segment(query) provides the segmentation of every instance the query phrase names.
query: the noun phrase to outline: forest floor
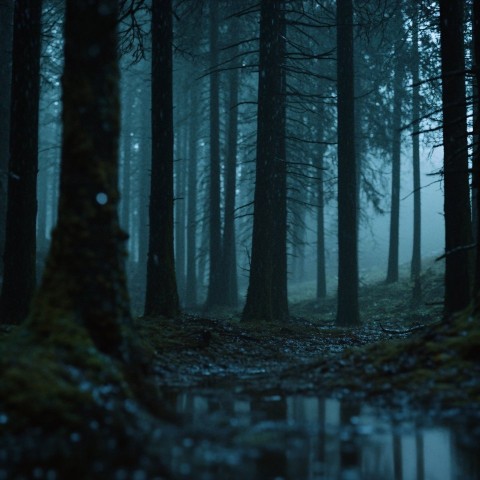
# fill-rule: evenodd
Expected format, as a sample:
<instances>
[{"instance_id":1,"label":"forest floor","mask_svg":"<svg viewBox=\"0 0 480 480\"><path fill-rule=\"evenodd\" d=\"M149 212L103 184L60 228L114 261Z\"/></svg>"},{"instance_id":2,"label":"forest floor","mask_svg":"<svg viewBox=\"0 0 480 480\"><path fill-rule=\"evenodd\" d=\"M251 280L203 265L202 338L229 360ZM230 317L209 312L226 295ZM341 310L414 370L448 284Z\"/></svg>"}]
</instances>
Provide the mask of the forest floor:
<instances>
[{"instance_id":1,"label":"forest floor","mask_svg":"<svg viewBox=\"0 0 480 480\"><path fill-rule=\"evenodd\" d=\"M422 301L412 304L413 283L405 279L389 285L382 282L362 287L360 291L360 306L362 314L362 326L353 328L342 328L335 325L336 299L328 296L324 301L306 300L292 305L290 322L284 324L272 323L253 324L241 322L239 313L219 310L212 314L189 314L176 319L140 318L137 323L146 347L152 351L156 360L154 370L160 388L177 389L194 388L208 390L235 388L237 392L252 391L317 394L363 399L391 407L403 406L436 408L440 414L448 408L460 407L477 411L480 400L480 331L468 315L447 323L441 322L442 309L443 277L438 271L429 270L423 277Z\"/></svg>"},{"instance_id":2,"label":"forest floor","mask_svg":"<svg viewBox=\"0 0 480 480\"><path fill-rule=\"evenodd\" d=\"M335 326L336 299L331 296L321 302L306 300L292 304L290 322L283 324L253 324L241 322L238 312L226 311L188 313L174 319L142 317L135 320L135 329L151 363L148 381L158 392L158 408L151 408L152 392L147 403L122 381L117 368L100 355L82 361L75 345L68 340L59 353L33 348L22 360L22 346L31 344L23 330L7 329L0 332L0 392L0 478L110 478L132 478L133 473L140 472L138 478L190 478L182 475L169 476L168 469L159 467L158 452L166 457L189 436L204 437L176 409L180 396L196 394L209 398L274 398L291 395L305 395L373 404L396 416L422 422L434 419L463 425L477 444L480 439L480 329L467 312L450 322L441 322L442 276L437 270L427 270L422 279L422 302L412 304L412 282L405 280L389 285L382 282L363 286L360 292L362 324L359 328L340 328ZM233 428L223 416L218 429L209 432L211 443L225 443Z\"/></svg>"}]
</instances>

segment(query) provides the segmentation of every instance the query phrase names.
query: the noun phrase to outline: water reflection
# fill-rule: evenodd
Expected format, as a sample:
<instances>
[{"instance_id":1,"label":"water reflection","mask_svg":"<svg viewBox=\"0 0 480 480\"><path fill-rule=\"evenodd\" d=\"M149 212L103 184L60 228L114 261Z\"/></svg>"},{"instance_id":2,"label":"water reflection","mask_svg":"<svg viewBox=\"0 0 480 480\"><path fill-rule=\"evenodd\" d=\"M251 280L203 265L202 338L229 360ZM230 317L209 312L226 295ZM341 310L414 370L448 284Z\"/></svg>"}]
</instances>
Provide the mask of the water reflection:
<instances>
[{"instance_id":1,"label":"water reflection","mask_svg":"<svg viewBox=\"0 0 480 480\"><path fill-rule=\"evenodd\" d=\"M257 398L228 396L220 397L183 393L174 398L175 407L186 419L188 433L178 441L175 447L162 452L163 460L168 459L172 473L178 478L213 479L276 479L389 480L447 480L480 478L479 459L480 446L468 449L457 441L454 433L445 427L417 429L413 424L403 423L395 425L368 406L341 404L338 400L301 396L266 396Z\"/></svg>"}]
</instances>

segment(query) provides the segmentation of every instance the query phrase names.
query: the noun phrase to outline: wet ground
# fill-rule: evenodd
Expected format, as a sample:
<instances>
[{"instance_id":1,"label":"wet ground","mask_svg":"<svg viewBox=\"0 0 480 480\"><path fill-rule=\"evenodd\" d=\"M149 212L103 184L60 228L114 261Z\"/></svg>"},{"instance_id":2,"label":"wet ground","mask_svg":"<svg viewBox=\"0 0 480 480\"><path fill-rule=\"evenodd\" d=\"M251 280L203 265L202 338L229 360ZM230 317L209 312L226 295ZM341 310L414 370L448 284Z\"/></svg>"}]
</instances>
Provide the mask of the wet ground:
<instances>
[{"instance_id":1,"label":"wet ground","mask_svg":"<svg viewBox=\"0 0 480 480\"><path fill-rule=\"evenodd\" d=\"M230 321L185 317L174 326L163 325L164 331L171 333L178 343L169 345L175 351L159 353L158 369L159 381L166 386L164 403L181 415L183 427L169 439L161 457L174 478L189 479L369 479L416 479L447 480L480 478L480 416L475 402L459 407L445 407L438 390L423 386L434 402L419 404L419 398L425 400L425 394L417 396L409 389L398 388L384 378L380 392L366 383L363 388L346 388L342 386L342 362L338 357L353 348L391 341L392 336L374 324L353 330L339 330L329 323L324 325L312 324L304 319L293 321L287 326L246 326ZM321 373L320 365L329 365L330 371ZM361 378L361 369L368 366L357 365L357 375ZM181 342L183 330L189 341ZM218 362L228 353L228 361Z\"/></svg>"},{"instance_id":2,"label":"wet ground","mask_svg":"<svg viewBox=\"0 0 480 480\"><path fill-rule=\"evenodd\" d=\"M203 479L284 479L447 480L480 479L480 333L469 317L449 329L438 329L441 278L432 277L424 290L424 299L419 305L411 305L411 286L407 281L394 286L378 285L362 289L362 326L351 330L334 326L335 299L301 302L292 307L292 320L285 324L246 324L239 321L238 313L230 311L194 312L176 319L140 318L135 322L138 335L152 362L151 380L158 388L162 420L155 419L134 402L105 393L95 420L87 416L81 427L56 426L53 434L35 427L0 438L0 479L25 478ZM10 419L0 411L0 433Z\"/></svg>"},{"instance_id":3,"label":"wet ground","mask_svg":"<svg viewBox=\"0 0 480 480\"><path fill-rule=\"evenodd\" d=\"M396 417L367 405L303 395L250 395L211 391L192 393L182 392L172 399L177 410L187 421L188 427L184 434L163 451L162 457L176 478L215 479L336 479L385 479L479 479L480 445L473 439L470 429L449 427L435 423L419 425L414 422Z\"/></svg>"},{"instance_id":4,"label":"wet ground","mask_svg":"<svg viewBox=\"0 0 480 480\"><path fill-rule=\"evenodd\" d=\"M383 285L363 290L363 326L353 329L336 328L334 321L334 298L321 303L305 302L295 305L291 321L284 325L250 325L239 322L237 315L220 312L217 318L197 314L174 320L142 319L144 328L163 331L165 345L157 345L156 374L166 393L165 401L185 422L179 438L162 451L167 466L175 478L215 479L413 479L480 479L480 405L477 395L480 373L479 364L457 362L454 351L441 357L447 362L443 365L422 341L430 335L441 343L442 334L435 333L441 312L436 301L441 290L438 277L427 286L430 298L417 305L411 305L409 284L390 286ZM408 345L403 356L392 363L396 351L401 351L403 342ZM373 367L373 358L377 352L386 358ZM389 353L389 344L398 349Z\"/></svg>"}]
</instances>

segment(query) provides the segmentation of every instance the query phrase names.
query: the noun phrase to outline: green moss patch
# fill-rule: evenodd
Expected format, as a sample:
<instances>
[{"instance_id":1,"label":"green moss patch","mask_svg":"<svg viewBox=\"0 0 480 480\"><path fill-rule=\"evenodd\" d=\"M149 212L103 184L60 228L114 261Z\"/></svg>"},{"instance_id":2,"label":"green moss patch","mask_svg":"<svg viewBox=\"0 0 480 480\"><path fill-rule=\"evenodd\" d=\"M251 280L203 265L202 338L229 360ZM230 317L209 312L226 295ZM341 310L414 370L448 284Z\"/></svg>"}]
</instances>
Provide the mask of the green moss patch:
<instances>
[{"instance_id":1,"label":"green moss patch","mask_svg":"<svg viewBox=\"0 0 480 480\"><path fill-rule=\"evenodd\" d=\"M480 322L466 312L450 322L429 327L406 339L391 339L345 350L335 358L311 363L306 369L303 384L309 383L327 391L343 391L346 395L358 394L372 399L378 397L385 401L396 401L396 397L407 395L410 404L414 404L427 406L433 404L444 407L469 407L476 408L480 402Z\"/></svg>"},{"instance_id":2,"label":"green moss patch","mask_svg":"<svg viewBox=\"0 0 480 480\"><path fill-rule=\"evenodd\" d=\"M154 446L151 437L160 424L145 400L152 395L151 385L139 375L137 366L133 369L98 351L84 329L70 318L56 317L54 329L40 331L27 323L0 337L0 434L3 454L0 474L1 478L47 478L51 474L59 478L113 478L115 471L128 473L144 466L160 472L159 461L149 448ZM161 400L158 394L155 400L161 409Z\"/></svg>"},{"instance_id":3,"label":"green moss patch","mask_svg":"<svg viewBox=\"0 0 480 480\"><path fill-rule=\"evenodd\" d=\"M101 417L103 411L111 407L108 402L121 402L131 397L131 393L118 366L108 357L100 353L94 346L84 329L70 319L58 320L54 330L47 332L32 331L28 325L18 327L9 335L4 337L0 343L0 388L2 395L0 402L0 409L6 417L10 428L17 430L34 425L53 429L59 426L75 429L83 426L85 414Z\"/></svg>"}]
</instances>

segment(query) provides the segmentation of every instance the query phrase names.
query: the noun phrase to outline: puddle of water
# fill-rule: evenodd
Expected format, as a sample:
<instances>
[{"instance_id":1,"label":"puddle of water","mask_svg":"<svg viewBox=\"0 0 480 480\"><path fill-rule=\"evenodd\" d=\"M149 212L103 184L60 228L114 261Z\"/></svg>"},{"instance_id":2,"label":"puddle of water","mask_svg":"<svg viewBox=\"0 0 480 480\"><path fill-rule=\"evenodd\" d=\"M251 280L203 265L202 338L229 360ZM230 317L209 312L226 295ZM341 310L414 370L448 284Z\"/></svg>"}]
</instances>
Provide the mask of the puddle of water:
<instances>
[{"instance_id":1,"label":"puddle of water","mask_svg":"<svg viewBox=\"0 0 480 480\"><path fill-rule=\"evenodd\" d=\"M375 480L463 480L480 478L480 442L465 442L461 434L445 427L418 428L411 422L395 423L371 407L342 404L337 400L303 396L265 396L261 398L225 396L216 397L198 394L182 393L171 398L176 410L186 418L186 424L181 437L162 452L162 459L176 478L251 480L311 479L354 480L360 479Z\"/></svg>"}]
</instances>

